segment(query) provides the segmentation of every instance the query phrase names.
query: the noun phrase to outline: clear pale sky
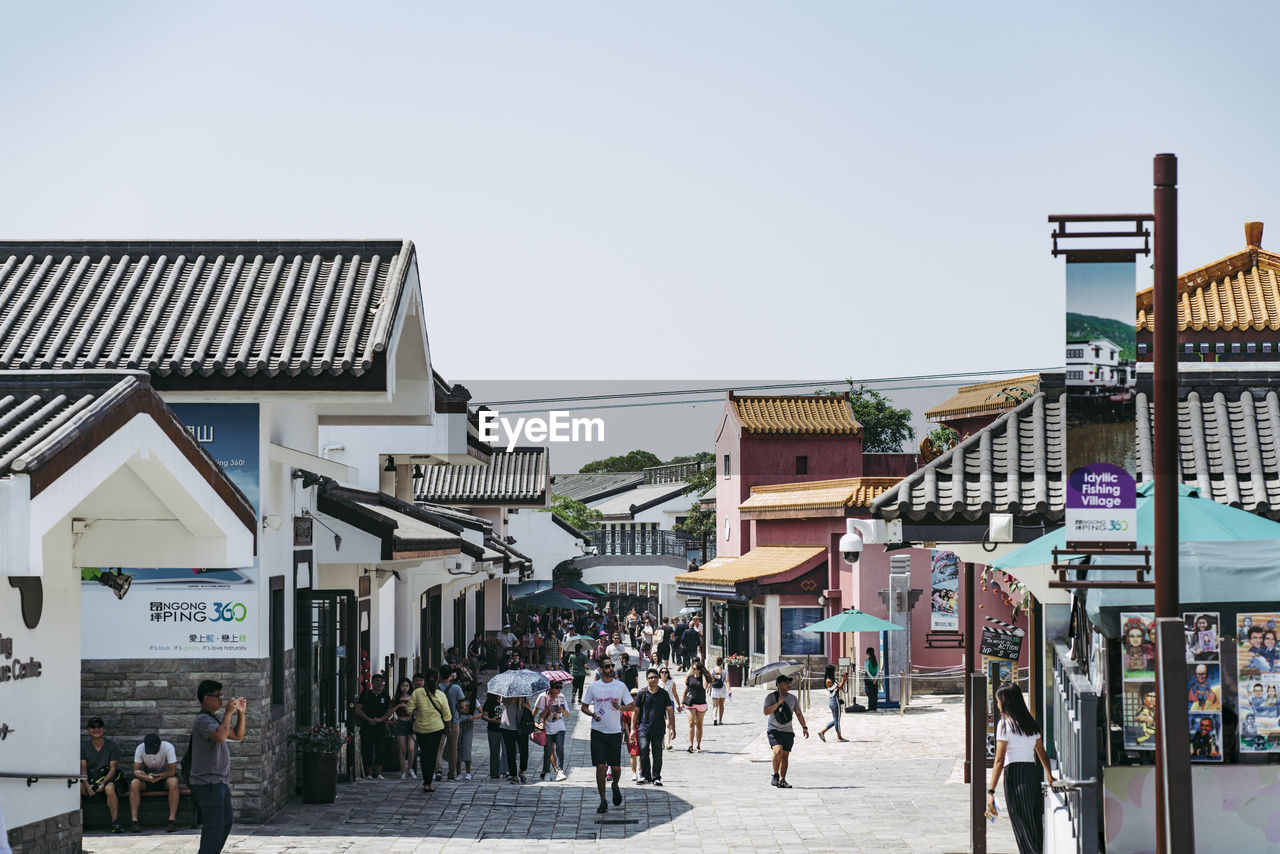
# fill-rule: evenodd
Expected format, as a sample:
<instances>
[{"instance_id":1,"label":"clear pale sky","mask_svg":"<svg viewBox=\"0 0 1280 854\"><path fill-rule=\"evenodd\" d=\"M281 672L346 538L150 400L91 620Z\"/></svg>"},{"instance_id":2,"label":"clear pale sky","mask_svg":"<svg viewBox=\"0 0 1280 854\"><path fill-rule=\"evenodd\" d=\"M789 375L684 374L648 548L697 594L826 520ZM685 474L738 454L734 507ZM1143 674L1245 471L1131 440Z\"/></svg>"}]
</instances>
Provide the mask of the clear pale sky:
<instances>
[{"instance_id":1,"label":"clear pale sky","mask_svg":"<svg viewBox=\"0 0 1280 854\"><path fill-rule=\"evenodd\" d=\"M1063 262L1049 257L1048 213L1150 211L1152 155L1169 150L1180 155L1182 271L1242 249L1245 219L1268 222L1264 245L1280 246L1275 60L1264 46L1280 20L1273 4L1123 3L1026 4L753 2L521 2L503 3L8 3L1 12L0 233L9 238L411 238L418 247L434 360L446 376L477 379L655 379L733 376L780 378L868 377L1062 363Z\"/></svg>"}]
</instances>

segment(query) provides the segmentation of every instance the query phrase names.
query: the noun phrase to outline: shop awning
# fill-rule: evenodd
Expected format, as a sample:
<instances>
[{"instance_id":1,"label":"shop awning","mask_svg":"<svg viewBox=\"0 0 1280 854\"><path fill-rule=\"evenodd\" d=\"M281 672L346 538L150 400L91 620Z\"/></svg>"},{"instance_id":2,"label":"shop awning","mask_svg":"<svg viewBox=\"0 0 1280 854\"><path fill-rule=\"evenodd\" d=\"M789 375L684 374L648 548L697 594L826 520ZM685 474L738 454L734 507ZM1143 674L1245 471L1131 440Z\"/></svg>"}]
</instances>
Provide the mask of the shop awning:
<instances>
[{"instance_id":1,"label":"shop awning","mask_svg":"<svg viewBox=\"0 0 1280 854\"><path fill-rule=\"evenodd\" d=\"M758 585L782 583L793 579L814 568L826 558L827 547L820 545L760 546L739 557L717 557L696 571L675 576L678 592L684 595L705 595L711 598L744 600L754 598Z\"/></svg>"}]
</instances>

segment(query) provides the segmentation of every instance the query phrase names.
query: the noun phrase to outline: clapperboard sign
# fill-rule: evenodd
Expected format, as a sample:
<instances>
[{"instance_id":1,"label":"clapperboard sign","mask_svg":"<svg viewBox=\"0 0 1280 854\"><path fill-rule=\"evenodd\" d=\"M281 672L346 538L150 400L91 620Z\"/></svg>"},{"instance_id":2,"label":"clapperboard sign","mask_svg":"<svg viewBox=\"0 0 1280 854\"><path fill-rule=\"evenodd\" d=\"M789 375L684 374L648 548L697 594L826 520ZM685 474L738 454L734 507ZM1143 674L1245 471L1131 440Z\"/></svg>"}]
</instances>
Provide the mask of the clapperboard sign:
<instances>
[{"instance_id":1,"label":"clapperboard sign","mask_svg":"<svg viewBox=\"0 0 1280 854\"><path fill-rule=\"evenodd\" d=\"M1010 624L987 617L986 621L992 625L983 625L980 648L980 654L990 657L1016 661L1019 657L1024 633L1022 629Z\"/></svg>"}]
</instances>

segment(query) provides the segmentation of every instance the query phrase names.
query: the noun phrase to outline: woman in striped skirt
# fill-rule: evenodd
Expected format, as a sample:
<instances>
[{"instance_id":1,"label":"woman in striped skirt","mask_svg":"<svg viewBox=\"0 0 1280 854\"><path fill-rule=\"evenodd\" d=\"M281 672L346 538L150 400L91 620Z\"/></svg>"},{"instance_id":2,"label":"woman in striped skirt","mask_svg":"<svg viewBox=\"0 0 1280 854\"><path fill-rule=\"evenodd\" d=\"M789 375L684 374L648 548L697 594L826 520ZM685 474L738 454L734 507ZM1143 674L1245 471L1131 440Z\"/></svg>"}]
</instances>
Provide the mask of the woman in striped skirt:
<instances>
[{"instance_id":1,"label":"woman in striped skirt","mask_svg":"<svg viewBox=\"0 0 1280 854\"><path fill-rule=\"evenodd\" d=\"M994 694L1000 716L996 731L996 752L988 794L988 815L997 815L995 800L996 785L1003 773L1005 780L1005 796L1020 854L1040 854L1043 850L1043 822L1044 808L1039 761L1052 784L1054 779L1041 738L1041 728L1027 708L1020 689L1015 683L1000 685Z\"/></svg>"}]
</instances>

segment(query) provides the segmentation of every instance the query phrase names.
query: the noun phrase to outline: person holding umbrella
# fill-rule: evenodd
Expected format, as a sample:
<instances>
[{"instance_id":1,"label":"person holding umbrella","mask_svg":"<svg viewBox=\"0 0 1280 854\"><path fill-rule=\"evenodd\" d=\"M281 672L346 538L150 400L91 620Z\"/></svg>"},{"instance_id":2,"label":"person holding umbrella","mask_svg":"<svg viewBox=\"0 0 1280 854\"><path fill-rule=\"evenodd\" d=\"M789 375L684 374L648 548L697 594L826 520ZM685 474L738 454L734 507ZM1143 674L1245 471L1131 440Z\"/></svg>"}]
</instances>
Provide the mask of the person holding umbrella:
<instances>
[{"instance_id":1,"label":"person holding umbrella","mask_svg":"<svg viewBox=\"0 0 1280 854\"><path fill-rule=\"evenodd\" d=\"M612 771L612 792L614 806L621 806L623 799L620 789L621 755L623 737L621 712L634 712L636 708L630 693L623 684L614 678L614 663L606 658L600 663L599 678L588 687L582 699L581 712L591 717L591 759L596 768L597 786L601 801L596 812L603 813L608 812L608 803L605 796L606 768Z\"/></svg>"},{"instance_id":2,"label":"person holding umbrella","mask_svg":"<svg viewBox=\"0 0 1280 854\"><path fill-rule=\"evenodd\" d=\"M529 759L529 738L521 730L525 709L532 713L527 696L502 697L500 728L508 761L509 779L512 784L527 782L527 770ZM517 754L519 758L519 767L515 766Z\"/></svg>"}]
</instances>

